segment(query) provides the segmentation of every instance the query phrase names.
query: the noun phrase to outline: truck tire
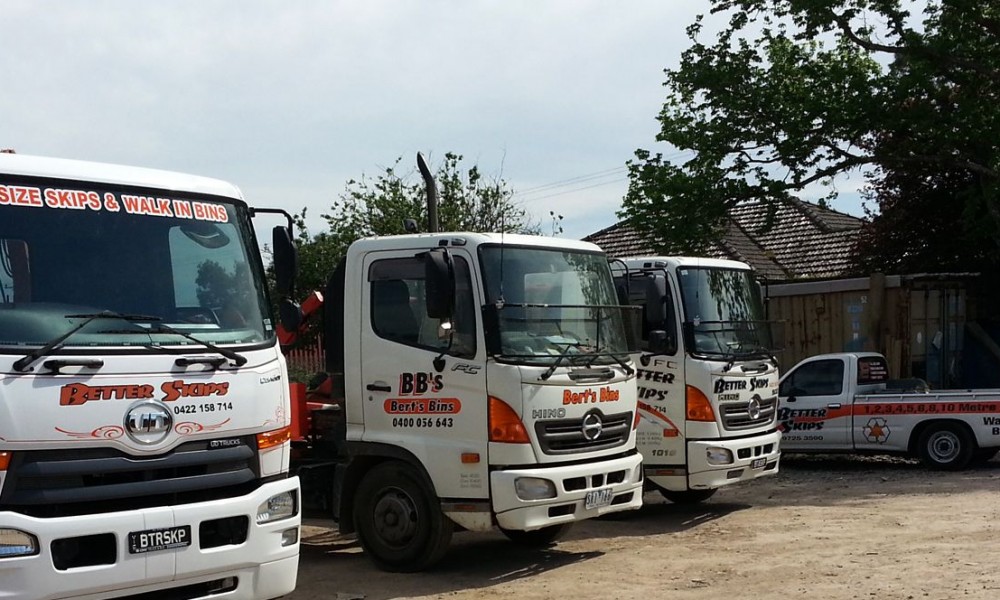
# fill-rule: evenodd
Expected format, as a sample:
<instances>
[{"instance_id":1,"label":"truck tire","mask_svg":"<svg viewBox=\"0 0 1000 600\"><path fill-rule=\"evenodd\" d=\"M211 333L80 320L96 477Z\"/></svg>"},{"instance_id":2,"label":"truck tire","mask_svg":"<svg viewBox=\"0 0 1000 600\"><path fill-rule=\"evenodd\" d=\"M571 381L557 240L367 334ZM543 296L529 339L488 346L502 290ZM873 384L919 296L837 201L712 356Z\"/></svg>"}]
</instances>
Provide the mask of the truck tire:
<instances>
[{"instance_id":1,"label":"truck tire","mask_svg":"<svg viewBox=\"0 0 1000 600\"><path fill-rule=\"evenodd\" d=\"M511 541L521 546L532 548L542 548L550 546L563 537L572 528L572 523L564 523L562 524L554 525L535 530L529 531L511 530L500 528L502 533Z\"/></svg>"},{"instance_id":2,"label":"truck tire","mask_svg":"<svg viewBox=\"0 0 1000 600\"><path fill-rule=\"evenodd\" d=\"M355 498L354 521L359 540L364 550L380 568L388 571L411 572L427 569L443 557L451 540L454 524L441 511L436 498L425 486L414 468L402 462L390 461L378 465L366 474L359 484Z\"/></svg>"},{"instance_id":3,"label":"truck tire","mask_svg":"<svg viewBox=\"0 0 1000 600\"><path fill-rule=\"evenodd\" d=\"M959 470L967 466L972 458L975 451L974 444L965 428L953 423L939 423L931 425L921 432L918 442L918 453L921 460L928 467L941 470Z\"/></svg>"},{"instance_id":4,"label":"truck tire","mask_svg":"<svg viewBox=\"0 0 1000 600\"><path fill-rule=\"evenodd\" d=\"M694 490L690 489L681 491L673 491L662 488L658 488L661 494L668 500L673 503L681 505L693 505L704 501L710 498L716 493L717 489L702 489Z\"/></svg>"}]
</instances>

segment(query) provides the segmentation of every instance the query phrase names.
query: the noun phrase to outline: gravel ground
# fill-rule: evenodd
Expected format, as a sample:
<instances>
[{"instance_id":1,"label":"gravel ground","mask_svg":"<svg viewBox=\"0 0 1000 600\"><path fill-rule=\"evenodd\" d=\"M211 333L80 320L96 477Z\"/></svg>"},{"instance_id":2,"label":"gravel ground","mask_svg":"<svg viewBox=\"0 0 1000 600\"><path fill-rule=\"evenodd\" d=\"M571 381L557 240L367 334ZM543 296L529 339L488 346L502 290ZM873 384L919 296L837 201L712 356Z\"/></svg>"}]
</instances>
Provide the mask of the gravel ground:
<instances>
[{"instance_id":1,"label":"gravel ground","mask_svg":"<svg viewBox=\"0 0 1000 600\"><path fill-rule=\"evenodd\" d=\"M446 558L433 571L415 574L382 573L371 565L354 539L338 535L331 521L309 518L304 529L298 588L288 600L423 598L489 598L602 600L639 598L714 599L723 598L942 599L997 600L1000 590L1000 460L962 472L933 472L906 458L785 455L778 475L720 491L710 500L698 506L675 506L654 493L646 493L644 508L629 514L579 523L561 543L547 550L526 550L508 542L500 533L456 534Z\"/></svg>"}]
</instances>

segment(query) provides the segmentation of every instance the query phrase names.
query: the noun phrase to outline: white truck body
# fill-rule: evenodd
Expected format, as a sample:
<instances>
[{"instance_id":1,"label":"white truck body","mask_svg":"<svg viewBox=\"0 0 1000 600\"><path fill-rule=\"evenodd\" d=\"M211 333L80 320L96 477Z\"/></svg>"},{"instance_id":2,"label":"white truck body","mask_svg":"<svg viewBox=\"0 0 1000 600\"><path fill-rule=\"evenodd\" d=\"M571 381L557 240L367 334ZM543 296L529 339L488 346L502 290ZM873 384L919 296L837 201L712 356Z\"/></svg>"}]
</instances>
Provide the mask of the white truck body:
<instances>
[{"instance_id":1,"label":"white truck body","mask_svg":"<svg viewBox=\"0 0 1000 600\"><path fill-rule=\"evenodd\" d=\"M752 347L763 326L763 310L750 267L744 263L728 260L660 256L623 258L629 273L630 302L642 305L648 316L650 302L665 303L665 322L644 324L643 337L647 351L636 355L640 420L637 444L643 459L647 483L675 502L692 502L707 498L720 487L777 473L780 459L779 433L776 429L778 369L768 347ZM649 332L656 329L665 330L674 341L666 352L649 353ZM645 286L649 278L662 279L658 292L649 292ZM699 415L691 412L695 404L701 406Z\"/></svg>"},{"instance_id":2,"label":"white truck body","mask_svg":"<svg viewBox=\"0 0 1000 600\"><path fill-rule=\"evenodd\" d=\"M246 205L235 186L216 180L144 169L0 153L0 521L0 598L13 599L119 598L159 591L173 598L269 599L293 591L297 577L300 520L297 478L289 477L287 371L270 319L261 264Z\"/></svg>"},{"instance_id":3,"label":"white truck body","mask_svg":"<svg viewBox=\"0 0 1000 600\"><path fill-rule=\"evenodd\" d=\"M634 373L606 256L593 244L534 236L462 233L437 233L376 238L355 242L348 250L342 276L343 320L343 364L330 370L343 373L348 459L339 465L336 511L342 530L357 529L365 548L382 567L413 571L430 565L438 544L410 533L422 531L419 521L403 532L392 526L407 520L408 511L393 512L401 503L390 481L372 491L380 466L390 462L422 483L407 503L438 505L448 520L468 530L481 531L498 526L516 540L540 542L570 522L642 506L641 458L635 449L636 406ZM447 255L455 287L453 316L443 319L428 317L423 259L431 252ZM452 528L432 515L434 531ZM393 553L391 541L406 548ZM450 534L441 533L441 544L446 545ZM327 293L327 309L335 299Z\"/></svg>"},{"instance_id":4,"label":"white truck body","mask_svg":"<svg viewBox=\"0 0 1000 600\"><path fill-rule=\"evenodd\" d=\"M977 459L987 459L1000 451L1000 390L938 390L903 394L887 388L889 377L887 362L881 354L869 352L853 352L813 356L800 362L783 376L780 387L779 426L783 432L782 445L787 452L861 452L910 455L920 458L933 468L960 469Z\"/></svg>"}]
</instances>

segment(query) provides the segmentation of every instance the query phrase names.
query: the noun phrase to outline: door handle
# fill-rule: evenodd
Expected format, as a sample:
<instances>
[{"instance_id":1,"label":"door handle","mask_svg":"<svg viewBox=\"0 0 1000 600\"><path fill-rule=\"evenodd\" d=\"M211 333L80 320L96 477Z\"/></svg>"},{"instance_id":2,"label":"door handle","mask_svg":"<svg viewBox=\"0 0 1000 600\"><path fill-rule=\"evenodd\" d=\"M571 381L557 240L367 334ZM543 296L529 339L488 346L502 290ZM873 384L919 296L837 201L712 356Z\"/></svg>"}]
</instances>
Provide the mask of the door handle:
<instances>
[{"instance_id":1,"label":"door handle","mask_svg":"<svg viewBox=\"0 0 1000 600\"><path fill-rule=\"evenodd\" d=\"M827 408L836 409L838 409L842 407L842 403L831 403L827 405Z\"/></svg>"},{"instance_id":2,"label":"door handle","mask_svg":"<svg viewBox=\"0 0 1000 600\"><path fill-rule=\"evenodd\" d=\"M389 385L378 383L367 384L366 389L369 391L390 392L393 390Z\"/></svg>"}]
</instances>

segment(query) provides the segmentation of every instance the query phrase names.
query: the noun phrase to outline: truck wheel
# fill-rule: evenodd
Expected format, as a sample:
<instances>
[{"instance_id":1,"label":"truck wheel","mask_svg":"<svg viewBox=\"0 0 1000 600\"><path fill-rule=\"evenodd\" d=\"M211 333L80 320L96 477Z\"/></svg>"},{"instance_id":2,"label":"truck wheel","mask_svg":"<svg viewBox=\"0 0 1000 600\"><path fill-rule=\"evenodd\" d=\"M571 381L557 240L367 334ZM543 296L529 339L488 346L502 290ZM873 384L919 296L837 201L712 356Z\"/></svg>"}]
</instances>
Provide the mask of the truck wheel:
<instances>
[{"instance_id":1,"label":"truck wheel","mask_svg":"<svg viewBox=\"0 0 1000 600\"><path fill-rule=\"evenodd\" d=\"M668 500L673 503L681 505L690 505L697 504L706 500L714 495L717 489L706 489L675 491L659 488L660 493Z\"/></svg>"},{"instance_id":2,"label":"truck wheel","mask_svg":"<svg viewBox=\"0 0 1000 600\"><path fill-rule=\"evenodd\" d=\"M967 466L973 456L974 450L972 441L964 428L958 425L950 423L941 423L929 427L921 433L918 443L918 449L921 460L929 467L944 470L958 470Z\"/></svg>"},{"instance_id":3,"label":"truck wheel","mask_svg":"<svg viewBox=\"0 0 1000 600\"><path fill-rule=\"evenodd\" d=\"M380 464L367 473L358 486L354 513L355 525L362 547L379 567L388 571L411 572L426 569L443 558L451 539L454 524L441 511L433 494L426 490L415 470L405 463L394 461Z\"/></svg>"},{"instance_id":4,"label":"truck wheel","mask_svg":"<svg viewBox=\"0 0 1000 600\"><path fill-rule=\"evenodd\" d=\"M554 525L531 531L511 530L500 528L503 534L510 540L519 545L531 548L543 548L551 545L563 537L571 529L572 523L565 523Z\"/></svg>"}]
</instances>

